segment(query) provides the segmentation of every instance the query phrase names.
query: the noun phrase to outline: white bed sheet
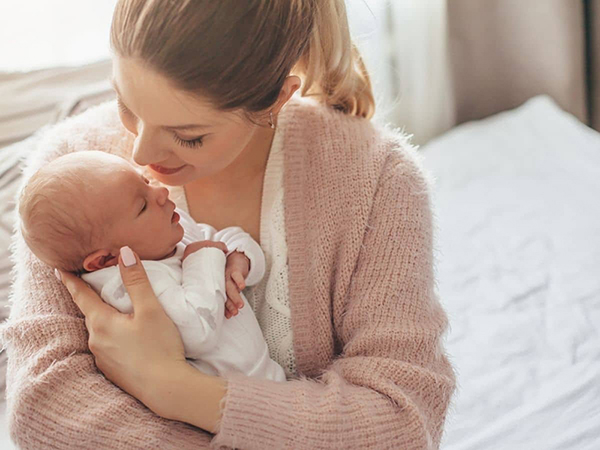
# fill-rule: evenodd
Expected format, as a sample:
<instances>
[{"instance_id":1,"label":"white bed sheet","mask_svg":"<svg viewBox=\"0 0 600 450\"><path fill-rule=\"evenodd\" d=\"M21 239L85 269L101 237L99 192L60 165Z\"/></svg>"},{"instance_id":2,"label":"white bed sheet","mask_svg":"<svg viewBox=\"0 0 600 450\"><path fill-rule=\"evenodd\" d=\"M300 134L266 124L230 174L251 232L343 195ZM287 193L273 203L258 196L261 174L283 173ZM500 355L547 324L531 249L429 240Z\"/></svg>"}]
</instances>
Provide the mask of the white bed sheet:
<instances>
[{"instance_id":1,"label":"white bed sheet","mask_svg":"<svg viewBox=\"0 0 600 450\"><path fill-rule=\"evenodd\" d=\"M459 386L448 417L442 448L446 450L515 449L600 449L600 135L564 112L548 97L536 97L517 109L484 120L463 125L434 140L423 149L424 163L436 180L434 191L437 233L436 257L440 298L449 315L451 329L447 338L447 349L456 368Z\"/></svg>"}]
</instances>

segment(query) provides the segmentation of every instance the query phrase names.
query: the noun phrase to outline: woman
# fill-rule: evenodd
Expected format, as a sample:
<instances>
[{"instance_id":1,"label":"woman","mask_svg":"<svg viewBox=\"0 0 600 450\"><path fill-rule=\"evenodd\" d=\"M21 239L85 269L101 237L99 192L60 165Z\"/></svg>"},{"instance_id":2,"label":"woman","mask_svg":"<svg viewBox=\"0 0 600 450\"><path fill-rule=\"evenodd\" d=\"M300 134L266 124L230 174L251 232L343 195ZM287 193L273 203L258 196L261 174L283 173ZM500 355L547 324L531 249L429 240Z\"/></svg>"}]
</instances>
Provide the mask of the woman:
<instances>
[{"instance_id":1,"label":"woman","mask_svg":"<svg viewBox=\"0 0 600 450\"><path fill-rule=\"evenodd\" d=\"M10 354L8 389L11 435L22 448L186 448L227 447L250 448L429 448L438 447L454 384L454 375L440 345L447 321L434 293L431 213L427 183L415 154L402 136L369 123L374 107L368 75L349 37L344 1L293 0L283 1L161 1L121 0L116 8L110 37L115 54L113 79L118 96L119 117L127 132L118 126L112 103L92 110L58 127L44 156L30 164L29 171L63 152L101 146L110 151L126 151L133 143L133 161L147 167L156 180L170 186L179 206L188 209L194 219L220 228L236 225L250 233L263 246L269 267L267 277L248 295L274 359L285 368L289 381L280 383L240 376L210 377L187 365L178 333L158 303L135 253L121 253L120 269L134 306L134 315L122 315L109 307L75 275L59 273L68 293L26 249L18 236L15 249L18 275L11 320L4 334ZM237 313L236 305L228 303L228 317ZM301 87L302 98L291 97Z\"/></svg>"}]
</instances>

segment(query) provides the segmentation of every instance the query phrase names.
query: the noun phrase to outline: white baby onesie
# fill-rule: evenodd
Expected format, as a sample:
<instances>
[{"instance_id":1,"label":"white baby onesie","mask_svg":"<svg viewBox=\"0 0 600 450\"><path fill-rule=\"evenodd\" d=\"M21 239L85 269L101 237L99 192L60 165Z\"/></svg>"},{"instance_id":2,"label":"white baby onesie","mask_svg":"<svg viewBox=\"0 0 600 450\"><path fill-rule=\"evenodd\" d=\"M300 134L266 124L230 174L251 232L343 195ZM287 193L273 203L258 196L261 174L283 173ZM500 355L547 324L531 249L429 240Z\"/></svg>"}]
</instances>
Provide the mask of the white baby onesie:
<instances>
[{"instance_id":1,"label":"white baby onesie","mask_svg":"<svg viewBox=\"0 0 600 450\"><path fill-rule=\"evenodd\" d=\"M208 240L224 242L230 253L237 250L244 253L250 259L250 271L246 279L248 287L257 283L263 278L265 270L264 254L257 243L239 227L230 227L218 232L211 226L197 223L186 213L178 209L185 232L184 239L179 243L173 256L159 261L146 260L142 261L153 289L166 313L176 325L181 335L188 362L203 372L212 375L225 376L230 373L240 372L246 375L277 381L286 381L284 369L270 358L268 347L256 318L244 295L241 294L245 304L236 316L226 319L224 315L226 297L225 284L225 271L226 257L223 251L212 247L200 249L181 262L186 245L191 242ZM123 313L133 312L131 301L122 282L118 266L113 266L82 275L83 279L98 292L104 301Z\"/></svg>"}]
</instances>

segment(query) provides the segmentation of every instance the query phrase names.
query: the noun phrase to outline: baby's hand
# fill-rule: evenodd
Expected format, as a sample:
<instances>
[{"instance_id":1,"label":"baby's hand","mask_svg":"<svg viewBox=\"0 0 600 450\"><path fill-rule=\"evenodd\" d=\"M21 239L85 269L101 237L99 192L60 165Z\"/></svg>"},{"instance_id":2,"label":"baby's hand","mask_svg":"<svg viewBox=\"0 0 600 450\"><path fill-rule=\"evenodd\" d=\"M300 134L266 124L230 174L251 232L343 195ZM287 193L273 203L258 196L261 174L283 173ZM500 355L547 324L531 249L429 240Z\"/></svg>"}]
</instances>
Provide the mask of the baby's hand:
<instances>
[{"instance_id":1,"label":"baby's hand","mask_svg":"<svg viewBox=\"0 0 600 450\"><path fill-rule=\"evenodd\" d=\"M243 253L236 251L229 255L227 259L225 274L226 288L227 298L225 312L225 317L229 318L238 314L238 308L240 309L245 305L240 293L245 287L245 279L249 272L250 268L250 262L247 256Z\"/></svg>"},{"instance_id":2,"label":"baby's hand","mask_svg":"<svg viewBox=\"0 0 600 450\"><path fill-rule=\"evenodd\" d=\"M182 259L182 263L186 257L195 252L203 248L212 247L220 249L225 253L229 252L226 246L223 242L218 242L207 240L203 241L199 241L188 244L185 249Z\"/></svg>"}]
</instances>

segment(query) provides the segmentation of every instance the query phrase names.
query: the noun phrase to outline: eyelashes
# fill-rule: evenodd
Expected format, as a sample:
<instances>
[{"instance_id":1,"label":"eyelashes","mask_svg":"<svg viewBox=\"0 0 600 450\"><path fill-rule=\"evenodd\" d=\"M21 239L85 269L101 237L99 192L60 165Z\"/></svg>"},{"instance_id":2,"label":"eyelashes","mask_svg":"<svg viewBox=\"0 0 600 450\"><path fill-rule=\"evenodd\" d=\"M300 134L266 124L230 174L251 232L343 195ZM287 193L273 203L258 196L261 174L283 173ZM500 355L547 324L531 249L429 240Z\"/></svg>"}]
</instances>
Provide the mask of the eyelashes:
<instances>
[{"instance_id":1,"label":"eyelashes","mask_svg":"<svg viewBox=\"0 0 600 450\"><path fill-rule=\"evenodd\" d=\"M190 140L186 140L182 139L178 136L175 134L173 134L173 138L177 144L178 144L185 147L192 148L202 146L203 142L204 136L201 136L197 138Z\"/></svg>"},{"instance_id":2,"label":"eyelashes","mask_svg":"<svg viewBox=\"0 0 600 450\"><path fill-rule=\"evenodd\" d=\"M122 100L118 97L117 100L118 107L120 112L126 114L130 112L127 107L123 104Z\"/></svg>"},{"instance_id":3,"label":"eyelashes","mask_svg":"<svg viewBox=\"0 0 600 450\"><path fill-rule=\"evenodd\" d=\"M193 148L202 146L205 135L193 139L187 140L181 138L174 133L172 136L175 142L182 147ZM119 110L122 114L131 115L131 111L124 105L120 98L117 98L117 102Z\"/></svg>"}]
</instances>

